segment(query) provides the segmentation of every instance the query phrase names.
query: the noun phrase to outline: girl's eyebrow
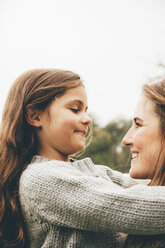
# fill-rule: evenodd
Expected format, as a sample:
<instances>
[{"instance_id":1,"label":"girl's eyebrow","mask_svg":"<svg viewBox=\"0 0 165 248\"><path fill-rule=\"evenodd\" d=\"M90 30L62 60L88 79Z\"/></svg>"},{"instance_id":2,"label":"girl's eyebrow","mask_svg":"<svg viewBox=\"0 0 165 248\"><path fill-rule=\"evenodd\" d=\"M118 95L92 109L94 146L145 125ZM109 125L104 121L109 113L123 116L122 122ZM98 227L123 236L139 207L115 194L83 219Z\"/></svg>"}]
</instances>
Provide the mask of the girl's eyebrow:
<instances>
[{"instance_id":1,"label":"girl's eyebrow","mask_svg":"<svg viewBox=\"0 0 165 248\"><path fill-rule=\"evenodd\" d=\"M77 99L72 99L74 100L70 100L66 103L76 103L83 104L83 102L81 100Z\"/></svg>"},{"instance_id":2,"label":"girl's eyebrow","mask_svg":"<svg viewBox=\"0 0 165 248\"><path fill-rule=\"evenodd\" d=\"M70 104L77 104L77 102L80 106L84 104L83 101L82 101L78 99L74 99L76 100L71 100L66 103L67 105ZM88 105L86 108L87 111L88 107Z\"/></svg>"}]
</instances>

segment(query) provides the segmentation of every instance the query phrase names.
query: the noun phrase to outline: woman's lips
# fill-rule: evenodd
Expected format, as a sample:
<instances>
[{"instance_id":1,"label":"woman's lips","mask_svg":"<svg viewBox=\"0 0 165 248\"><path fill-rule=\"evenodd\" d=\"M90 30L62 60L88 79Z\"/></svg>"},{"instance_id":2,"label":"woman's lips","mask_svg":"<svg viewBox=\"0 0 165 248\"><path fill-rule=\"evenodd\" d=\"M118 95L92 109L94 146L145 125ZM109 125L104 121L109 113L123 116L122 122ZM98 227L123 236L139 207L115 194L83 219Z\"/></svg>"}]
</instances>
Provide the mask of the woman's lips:
<instances>
[{"instance_id":1,"label":"woman's lips","mask_svg":"<svg viewBox=\"0 0 165 248\"><path fill-rule=\"evenodd\" d=\"M137 153L133 153L132 155L132 159L134 159L138 157L138 154Z\"/></svg>"},{"instance_id":2,"label":"woman's lips","mask_svg":"<svg viewBox=\"0 0 165 248\"><path fill-rule=\"evenodd\" d=\"M138 158L138 154L139 152L132 150L131 149L132 156L132 160L136 160L134 159Z\"/></svg>"}]
</instances>

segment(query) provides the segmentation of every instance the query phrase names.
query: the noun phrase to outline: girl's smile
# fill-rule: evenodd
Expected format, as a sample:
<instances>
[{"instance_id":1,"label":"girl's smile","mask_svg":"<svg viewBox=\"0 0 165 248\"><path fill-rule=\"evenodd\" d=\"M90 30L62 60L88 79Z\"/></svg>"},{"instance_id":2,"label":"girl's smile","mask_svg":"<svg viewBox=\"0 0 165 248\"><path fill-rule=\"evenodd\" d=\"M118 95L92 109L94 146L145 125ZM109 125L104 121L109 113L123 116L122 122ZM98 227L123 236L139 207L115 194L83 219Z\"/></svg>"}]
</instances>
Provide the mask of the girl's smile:
<instances>
[{"instance_id":1,"label":"girl's smile","mask_svg":"<svg viewBox=\"0 0 165 248\"><path fill-rule=\"evenodd\" d=\"M75 131L78 135L79 134L84 137L86 136L87 131L85 130L77 130Z\"/></svg>"}]
</instances>

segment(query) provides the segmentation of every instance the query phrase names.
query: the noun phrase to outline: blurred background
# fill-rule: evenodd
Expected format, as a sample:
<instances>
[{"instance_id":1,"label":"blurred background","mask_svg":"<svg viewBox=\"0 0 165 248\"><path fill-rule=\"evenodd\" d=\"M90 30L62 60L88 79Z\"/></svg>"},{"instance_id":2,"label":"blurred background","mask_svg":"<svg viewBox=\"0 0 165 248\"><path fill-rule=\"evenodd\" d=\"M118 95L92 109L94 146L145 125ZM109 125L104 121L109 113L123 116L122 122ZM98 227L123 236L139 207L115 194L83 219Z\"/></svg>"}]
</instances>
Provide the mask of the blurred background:
<instances>
[{"instance_id":1,"label":"blurred background","mask_svg":"<svg viewBox=\"0 0 165 248\"><path fill-rule=\"evenodd\" d=\"M150 78L164 74L165 54L165 0L12 0L0 0L0 66L1 70L0 93L0 116L1 116L5 100L10 86L17 76L26 70L33 68L43 67L60 68L72 70L80 74L87 88L88 98L89 112L92 117L94 124L93 138L91 144L82 156L91 156L95 163L105 164L122 171L128 171L129 167L129 151L122 146L121 141L124 134L131 125L131 120L143 83L147 82Z\"/></svg>"}]
</instances>

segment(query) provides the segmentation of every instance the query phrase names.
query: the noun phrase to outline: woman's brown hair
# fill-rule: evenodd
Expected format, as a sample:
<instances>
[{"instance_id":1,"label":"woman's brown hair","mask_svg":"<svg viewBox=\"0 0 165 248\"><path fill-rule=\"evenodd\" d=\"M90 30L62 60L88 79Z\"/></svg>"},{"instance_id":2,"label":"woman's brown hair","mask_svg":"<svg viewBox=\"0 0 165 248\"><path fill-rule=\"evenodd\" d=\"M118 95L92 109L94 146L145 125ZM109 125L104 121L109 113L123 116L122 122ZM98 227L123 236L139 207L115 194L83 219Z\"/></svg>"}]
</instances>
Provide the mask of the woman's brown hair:
<instances>
[{"instance_id":1,"label":"woman's brown hair","mask_svg":"<svg viewBox=\"0 0 165 248\"><path fill-rule=\"evenodd\" d=\"M0 129L0 248L15 247L28 247L29 243L27 234L19 201L19 179L23 171L31 160L33 155L36 153L36 142L34 130L26 121L26 112L29 105L33 108L40 110L45 110L48 105L52 102L57 94L63 94L68 89L82 85L79 75L71 71L52 69L34 69L26 72L19 76L13 84L9 92L4 109Z\"/></svg>"},{"instance_id":2,"label":"woman's brown hair","mask_svg":"<svg viewBox=\"0 0 165 248\"><path fill-rule=\"evenodd\" d=\"M144 96L145 96L155 104L155 112L160 119L160 128L161 134L159 138L161 138L162 142L162 150L161 148L159 159L158 157L155 171L154 176L149 185L152 186L164 186L165 184L165 79L161 79L163 80L158 80L150 84L145 84L143 87L142 92ZM161 248L165 247L165 235L150 235L146 236L136 235L128 235L124 248Z\"/></svg>"}]
</instances>

